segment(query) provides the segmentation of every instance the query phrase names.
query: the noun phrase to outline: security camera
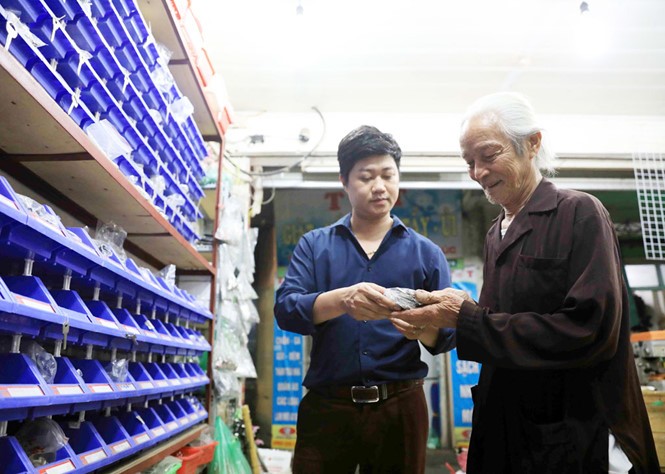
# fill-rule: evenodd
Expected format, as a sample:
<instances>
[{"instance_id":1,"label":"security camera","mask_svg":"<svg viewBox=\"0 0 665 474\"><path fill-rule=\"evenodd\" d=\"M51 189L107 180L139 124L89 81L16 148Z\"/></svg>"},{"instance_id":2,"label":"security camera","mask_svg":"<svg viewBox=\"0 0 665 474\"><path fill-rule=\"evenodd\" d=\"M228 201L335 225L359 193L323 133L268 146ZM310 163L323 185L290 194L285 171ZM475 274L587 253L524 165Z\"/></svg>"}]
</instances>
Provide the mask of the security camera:
<instances>
[{"instance_id":1,"label":"security camera","mask_svg":"<svg viewBox=\"0 0 665 474\"><path fill-rule=\"evenodd\" d=\"M310 131L308 128L304 128L300 131L298 139L302 143L307 143L310 139Z\"/></svg>"}]
</instances>

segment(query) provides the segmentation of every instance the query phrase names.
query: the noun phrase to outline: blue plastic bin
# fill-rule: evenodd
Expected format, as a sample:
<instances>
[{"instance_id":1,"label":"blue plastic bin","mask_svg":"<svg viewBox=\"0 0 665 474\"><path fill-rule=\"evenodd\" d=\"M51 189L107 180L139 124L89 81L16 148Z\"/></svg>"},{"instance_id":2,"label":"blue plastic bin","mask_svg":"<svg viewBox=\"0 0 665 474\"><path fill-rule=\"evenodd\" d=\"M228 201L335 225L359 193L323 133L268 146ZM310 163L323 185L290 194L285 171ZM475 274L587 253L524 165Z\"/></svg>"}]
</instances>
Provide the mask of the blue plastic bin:
<instances>
[{"instance_id":1,"label":"blue plastic bin","mask_svg":"<svg viewBox=\"0 0 665 474\"><path fill-rule=\"evenodd\" d=\"M152 407L160 418L166 431L170 432L178 429L179 425L176 417L170 409L166 404L157 404Z\"/></svg>"},{"instance_id":2,"label":"blue plastic bin","mask_svg":"<svg viewBox=\"0 0 665 474\"><path fill-rule=\"evenodd\" d=\"M2 458L3 472L9 474L18 474L31 473L34 468L28 457L16 438L12 436L0 437L0 460Z\"/></svg>"},{"instance_id":3,"label":"blue plastic bin","mask_svg":"<svg viewBox=\"0 0 665 474\"><path fill-rule=\"evenodd\" d=\"M127 451L131 450L135 445L131 437L119 421L114 415L107 417L101 417L93 418L92 422L113 456L116 456L118 459L125 456Z\"/></svg>"},{"instance_id":4,"label":"blue plastic bin","mask_svg":"<svg viewBox=\"0 0 665 474\"><path fill-rule=\"evenodd\" d=\"M28 409L30 407L48 404L51 393L46 383L35 364L27 355L15 353L0 354L0 419L19 419L26 418Z\"/></svg>"},{"instance_id":5,"label":"blue plastic bin","mask_svg":"<svg viewBox=\"0 0 665 474\"><path fill-rule=\"evenodd\" d=\"M134 411L142 418L149 430L152 438L158 440L162 438L166 437L166 430L163 422L156 412L151 408L140 408Z\"/></svg>"},{"instance_id":6,"label":"blue plastic bin","mask_svg":"<svg viewBox=\"0 0 665 474\"><path fill-rule=\"evenodd\" d=\"M139 415L135 412L127 412L119 414L118 419L136 446L139 446L147 443L152 440L149 427L141 420Z\"/></svg>"},{"instance_id":7,"label":"blue plastic bin","mask_svg":"<svg viewBox=\"0 0 665 474\"><path fill-rule=\"evenodd\" d=\"M78 457L82 466L84 466L88 469L93 469L107 463L103 462L110 456L105 443L91 422L86 421L81 423L79 428L73 428L69 423L61 423L61 426L66 436L69 438L68 443L73 451Z\"/></svg>"}]
</instances>

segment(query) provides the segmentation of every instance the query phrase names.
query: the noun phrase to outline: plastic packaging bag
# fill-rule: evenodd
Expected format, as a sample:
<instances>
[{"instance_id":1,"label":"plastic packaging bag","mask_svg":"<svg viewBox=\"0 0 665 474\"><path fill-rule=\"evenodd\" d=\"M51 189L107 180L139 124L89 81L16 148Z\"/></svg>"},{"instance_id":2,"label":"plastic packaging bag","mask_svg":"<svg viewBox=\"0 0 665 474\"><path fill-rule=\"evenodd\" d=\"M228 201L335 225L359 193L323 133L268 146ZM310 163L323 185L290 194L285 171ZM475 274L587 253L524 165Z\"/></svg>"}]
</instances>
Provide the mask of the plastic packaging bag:
<instances>
[{"instance_id":1,"label":"plastic packaging bag","mask_svg":"<svg viewBox=\"0 0 665 474\"><path fill-rule=\"evenodd\" d=\"M19 199L29 213L51 225L59 229L60 227L60 217L52 213L48 212L46 208L40 203L25 195L17 194Z\"/></svg>"},{"instance_id":2,"label":"plastic packaging bag","mask_svg":"<svg viewBox=\"0 0 665 474\"><path fill-rule=\"evenodd\" d=\"M54 420L47 418L41 418L24 423L15 436L35 467L44 465L55 461L55 453L64 446L68 440L60 426Z\"/></svg>"},{"instance_id":3,"label":"plastic packaging bag","mask_svg":"<svg viewBox=\"0 0 665 474\"><path fill-rule=\"evenodd\" d=\"M113 382L121 383L127 381L128 369L128 359L121 358L123 359L116 359L111 361L106 365L105 370Z\"/></svg>"},{"instance_id":4,"label":"plastic packaging bag","mask_svg":"<svg viewBox=\"0 0 665 474\"><path fill-rule=\"evenodd\" d=\"M27 355L35 364L41 375L48 384L53 384L57 371L57 362L52 354L46 351L43 347L33 340L22 338L19 350L21 353ZM0 352L5 353L10 352L12 347L12 342L10 337L5 337L0 340Z\"/></svg>"},{"instance_id":5,"label":"plastic packaging bag","mask_svg":"<svg viewBox=\"0 0 665 474\"><path fill-rule=\"evenodd\" d=\"M177 472L182 466L182 460L174 456L167 456L158 463L152 466L146 470L142 471L143 474L173 474Z\"/></svg>"},{"instance_id":6,"label":"plastic packaging bag","mask_svg":"<svg viewBox=\"0 0 665 474\"><path fill-rule=\"evenodd\" d=\"M170 264L160 270L158 275L165 280L170 287L175 287L176 275L176 267L174 264Z\"/></svg>"},{"instance_id":7,"label":"plastic packaging bag","mask_svg":"<svg viewBox=\"0 0 665 474\"><path fill-rule=\"evenodd\" d=\"M215 437L218 444L215 449L215 453L213 461L209 467L210 474L251 474L252 470L242 451L241 443L233 434L219 416L215 421Z\"/></svg>"},{"instance_id":8,"label":"plastic packaging bag","mask_svg":"<svg viewBox=\"0 0 665 474\"><path fill-rule=\"evenodd\" d=\"M25 353L34 361L43 377L48 384L53 384L57 370L57 363L54 356L33 340L28 340L21 344L21 352Z\"/></svg>"},{"instance_id":9,"label":"plastic packaging bag","mask_svg":"<svg viewBox=\"0 0 665 474\"><path fill-rule=\"evenodd\" d=\"M108 158L112 160L120 156L129 156L132 152L132 147L128 142L107 119L103 119L90 125L85 130L86 134L91 138Z\"/></svg>"},{"instance_id":10,"label":"plastic packaging bag","mask_svg":"<svg viewBox=\"0 0 665 474\"><path fill-rule=\"evenodd\" d=\"M214 441L211 428L208 424L201 432L198 438L197 438L190 443L191 446L205 446L210 444Z\"/></svg>"},{"instance_id":11,"label":"plastic packaging bag","mask_svg":"<svg viewBox=\"0 0 665 474\"><path fill-rule=\"evenodd\" d=\"M194 112L194 107L190 100L185 96L176 99L169 107L172 115L175 121L180 124L184 123Z\"/></svg>"},{"instance_id":12,"label":"plastic packaging bag","mask_svg":"<svg viewBox=\"0 0 665 474\"><path fill-rule=\"evenodd\" d=\"M124 242L128 233L120 226L111 221L107 222L109 223L99 224L98 225L95 236L95 240L107 244L112 247L119 259L123 262L127 259L126 254L123 248Z\"/></svg>"},{"instance_id":13,"label":"plastic packaging bag","mask_svg":"<svg viewBox=\"0 0 665 474\"><path fill-rule=\"evenodd\" d=\"M416 300L415 293L417 292L414 289L393 287L385 289L384 295L400 306L403 309L412 309L422 305Z\"/></svg>"}]
</instances>

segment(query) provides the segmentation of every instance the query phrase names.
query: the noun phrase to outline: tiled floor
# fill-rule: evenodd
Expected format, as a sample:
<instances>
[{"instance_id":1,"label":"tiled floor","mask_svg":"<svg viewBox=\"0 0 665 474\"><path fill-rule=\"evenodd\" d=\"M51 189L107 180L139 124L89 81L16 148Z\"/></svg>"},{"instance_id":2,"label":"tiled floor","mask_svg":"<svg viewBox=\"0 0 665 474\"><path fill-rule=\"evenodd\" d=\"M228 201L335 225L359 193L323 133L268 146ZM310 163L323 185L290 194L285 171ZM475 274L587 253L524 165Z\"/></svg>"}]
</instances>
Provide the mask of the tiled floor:
<instances>
[{"instance_id":1,"label":"tiled floor","mask_svg":"<svg viewBox=\"0 0 665 474\"><path fill-rule=\"evenodd\" d=\"M455 452L451 449L428 449L427 454L427 461L425 474L449 474L450 472L446 465L446 461L456 470L460 467L457 465Z\"/></svg>"}]
</instances>

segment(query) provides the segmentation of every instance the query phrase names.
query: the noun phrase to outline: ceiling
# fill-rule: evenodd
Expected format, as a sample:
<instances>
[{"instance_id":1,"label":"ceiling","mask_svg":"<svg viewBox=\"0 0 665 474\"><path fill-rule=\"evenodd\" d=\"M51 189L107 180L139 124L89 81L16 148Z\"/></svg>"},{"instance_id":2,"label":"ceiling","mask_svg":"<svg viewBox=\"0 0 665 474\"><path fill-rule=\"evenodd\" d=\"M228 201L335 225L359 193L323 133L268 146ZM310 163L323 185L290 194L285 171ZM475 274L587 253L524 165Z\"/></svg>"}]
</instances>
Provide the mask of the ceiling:
<instances>
[{"instance_id":1,"label":"ceiling","mask_svg":"<svg viewBox=\"0 0 665 474\"><path fill-rule=\"evenodd\" d=\"M200 17L210 58L225 79L230 99L237 112L258 111L302 112L314 105L327 112L455 112L464 110L477 96L504 88L527 93L541 113L665 115L665 3L661 0L588 0L589 11L581 16L579 0L471 0L457 1L431 0L222 0L199 0L206 10ZM299 3L304 14L295 14Z\"/></svg>"},{"instance_id":2,"label":"ceiling","mask_svg":"<svg viewBox=\"0 0 665 474\"><path fill-rule=\"evenodd\" d=\"M259 146L247 138L254 134L268 135L291 117L306 117L314 130L318 119L311 109L315 105L325 117L336 117L337 126L326 149L332 153L343 132L357 126L358 117L371 117L377 123L389 116L391 131L414 127L422 132L403 139L416 145L424 141L422 122L440 114L460 115L477 96L500 90L515 90L528 95L539 114L559 117L562 123L572 123L567 117L611 117L617 131L630 121L636 131L657 123L656 130L665 130L665 2L661 0L587 0L588 12L580 14L580 1L570 0L414 0L408 1L382 0L198 0L196 12L204 30L206 47L216 69L223 76L235 115L235 126L229 131L227 148L252 156L296 155L313 143L304 147L295 140L299 126L291 132L294 140L286 145L267 140ZM602 129L593 137L596 144L603 142ZM456 125L449 141L456 140ZM411 117L411 121L400 122L399 117ZM585 135L574 138L582 145ZM303 14L295 14L300 4Z\"/></svg>"}]
</instances>

